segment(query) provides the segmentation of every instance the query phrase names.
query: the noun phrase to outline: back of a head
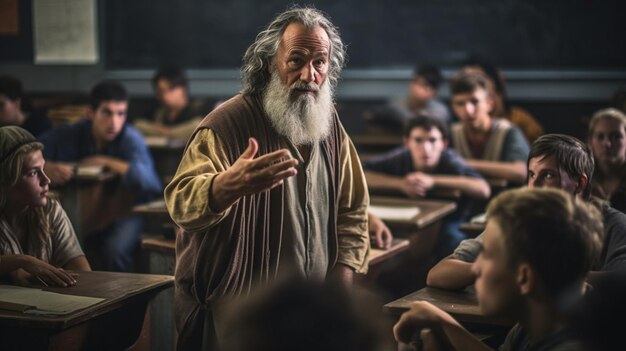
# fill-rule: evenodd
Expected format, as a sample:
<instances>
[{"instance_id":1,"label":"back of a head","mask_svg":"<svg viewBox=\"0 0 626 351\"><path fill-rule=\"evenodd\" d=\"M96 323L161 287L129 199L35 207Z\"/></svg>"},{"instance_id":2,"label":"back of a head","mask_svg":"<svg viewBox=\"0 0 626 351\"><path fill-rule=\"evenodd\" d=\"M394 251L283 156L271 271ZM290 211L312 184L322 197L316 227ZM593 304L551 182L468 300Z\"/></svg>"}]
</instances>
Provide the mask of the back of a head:
<instances>
[{"instance_id":1,"label":"back of a head","mask_svg":"<svg viewBox=\"0 0 626 351\"><path fill-rule=\"evenodd\" d=\"M91 107L95 110L99 107L102 102L107 101L112 101L121 102L128 101L128 94L126 90L122 84L116 81L112 80L105 80L95 85L92 89L90 95L90 103Z\"/></svg>"},{"instance_id":2,"label":"back of a head","mask_svg":"<svg viewBox=\"0 0 626 351\"><path fill-rule=\"evenodd\" d=\"M293 350L308 351L379 350L382 342L381 329L376 327L374 323L380 323L380 319L367 314L368 304L358 303L353 296L337 286L318 283L301 279L290 279L281 282L265 291L260 292L249 300L238 304L229 328L225 329L231 333L225 336L223 349L227 351L289 351ZM386 324L384 329L390 330L391 326Z\"/></svg>"},{"instance_id":3,"label":"back of a head","mask_svg":"<svg viewBox=\"0 0 626 351\"><path fill-rule=\"evenodd\" d=\"M538 188L524 188L503 192L491 201L487 211L489 218L495 220L502 230L505 249L509 262L513 265L525 262L531 265L537 274L539 280L552 297L557 298L575 288L580 289L580 285L593 264L598 258L602 244L600 239L603 227L601 215L596 208L558 189Z\"/></svg>"},{"instance_id":4,"label":"back of a head","mask_svg":"<svg viewBox=\"0 0 626 351\"><path fill-rule=\"evenodd\" d=\"M184 70L177 66L164 66L159 69L155 74L152 79L152 86L155 87L157 86L159 81L163 79L167 81L171 87L181 87L188 88L188 80L184 71Z\"/></svg>"},{"instance_id":5,"label":"back of a head","mask_svg":"<svg viewBox=\"0 0 626 351\"><path fill-rule=\"evenodd\" d=\"M583 189L582 195L583 199L589 199L591 192L591 180L593 176L594 168L594 160L593 155L588 145L576 138L568 135L560 134L545 134L532 143L527 162L527 169L532 158L538 158L542 159L546 157L555 156L560 169L566 172L569 177L574 180L578 179L583 175L587 176L588 181L585 189Z\"/></svg>"},{"instance_id":6,"label":"back of a head","mask_svg":"<svg viewBox=\"0 0 626 351\"><path fill-rule=\"evenodd\" d=\"M420 128L429 131L434 128L439 130L441 133L443 141L447 141L449 137L449 133L448 129L444 123L438 118L432 117L425 115L417 115L406 122L403 128L403 136L407 139L415 128Z\"/></svg>"},{"instance_id":7,"label":"back of a head","mask_svg":"<svg viewBox=\"0 0 626 351\"><path fill-rule=\"evenodd\" d=\"M428 84L432 88L436 91L439 87L443 79L443 78L439 69L437 66L428 64L429 65L423 65L417 68L414 73L414 76L423 78Z\"/></svg>"},{"instance_id":8,"label":"back of a head","mask_svg":"<svg viewBox=\"0 0 626 351\"><path fill-rule=\"evenodd\" d=\"M22 98L23 92L22 84L17 78L10 76L0 76L0 95L4 95L9 99L14 101Z\"/></svg>"}]
</instances>

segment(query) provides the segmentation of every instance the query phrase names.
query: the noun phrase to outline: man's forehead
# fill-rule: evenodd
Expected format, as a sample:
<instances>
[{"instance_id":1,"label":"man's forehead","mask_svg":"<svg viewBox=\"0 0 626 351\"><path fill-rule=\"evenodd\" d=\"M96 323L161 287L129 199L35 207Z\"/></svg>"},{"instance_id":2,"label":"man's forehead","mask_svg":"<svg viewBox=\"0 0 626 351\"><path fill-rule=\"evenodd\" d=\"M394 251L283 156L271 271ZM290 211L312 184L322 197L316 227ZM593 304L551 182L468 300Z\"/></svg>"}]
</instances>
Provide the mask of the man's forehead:
<instances>
[{"instance_id":1,"label":"man's forehead","mask_svg":"<svg viewBox=\"0 0 626 351\"><path fill-rule=\"evenodd\" d=\"M288 50L298 49L301 48L317 52L322 51L328 52L330 47L330 41L327 32L320 26L316 26L312 28L306 28L302 23L295 22L288 25L283 34L281 44Z\"/></svg>"}]
</instances>

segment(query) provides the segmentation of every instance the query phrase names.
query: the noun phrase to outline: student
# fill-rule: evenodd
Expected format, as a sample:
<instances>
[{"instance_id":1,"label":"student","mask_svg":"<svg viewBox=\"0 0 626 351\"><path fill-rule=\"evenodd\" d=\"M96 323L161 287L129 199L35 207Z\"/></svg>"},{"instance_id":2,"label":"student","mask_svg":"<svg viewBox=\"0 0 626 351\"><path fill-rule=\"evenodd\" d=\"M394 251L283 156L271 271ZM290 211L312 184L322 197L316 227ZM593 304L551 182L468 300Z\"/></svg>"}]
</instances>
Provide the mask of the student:
<instances>
[{"instance_id":1,"label":"student","mask_svg":"<svg viewBox=\"0 0 626 351\"><path fill-rule=\"evenodd\" d=\"M528 161L528 187L547 187L558 188L584 200L590 200L591 189L590 184L594 169L594 161L589 147L579 140L570 136L558 134L546 134L535 141L532 146ZM605 272L626 268L626 215L612 208L607 203L593 199L592 203L602 212L604 227L602 238L604 243L600 261L593 267L594 271L590 272L588 279L591 283ZM482 234L476 238L464 240L451 256L441 261L430 270L427 277L427 285L435 287L449 289L460 289L472 284L474 277L471 271L471 264L477 258Z\"/></svg>"},{"instance_id":2,"label":"student","mask_svg":"<svg viewBox=\"0 0 626 351\"><path fill-rule=\"evenodd\" d=\"M162 194L162 187L155 171L151 157L140 133L131 126L125 124L128 105L128 97L123 85L113 81L103 81L93 88L90 95L91 109L88 114L88 118L73 124L61 126L46 133L39 138L45 146L44 155L47 161L45 169L53 184L63 184L73 177L73 168L68 162L77 162L84 164L102 166L119 175L122 179L122 185L132 192L136 203L143 203L149 201ZM105 229L96 233L92 233L86 238L85 247L95 268L99 270L131 271L133 253L139 243L142 221L140 216L131 215L124 218L117 219Z\"/></svg>"},{"instance_id":3,"label":"student","mask_svg":"<svg viewBox=\"0 0 626 351\"><path fill-rule=\"evenodd\" d=\"M476 276L475 289L481 313L486 316L508 319L517 323L511 330L499 350L513 351L532 350L579 350L580 345L571 333L562 307L564 303L583 294L585 277L601 245L597 239L602 229L600 215L596 209L560 190L554 189L517 189L501 193L489 204L488 211L489 216L479 257L472 267L472 272ZM489 350L490 348L461 326L453 317L426 301L415 302L409 311L404 313L394 328L394 335L399 342L410 342L413 334L419 329L432 329L444 344L449 344L453 350Z\"/></svg>"},{"instance_id":4,"label":"student","mask_svg":"<svg viewBox=\"0 0 626 351\"><path fill-rule=\"evenodd\" d=\"M595 159L595 175L592 182L592 191L593 195L610 202L613 207L623 212L626 212L626 115L617 109L609 108L596 112L590 121L588 133L588 141Z\"/></svg>"},{"instance_id":5,"label":"student","mask_svg":"<svg viewBox=\"0 0 626 351\"><path fill-rule=\"evenodd\" d=\"M0 277L8 275L16 282L22 284L28 283L61 286L75 285L76 279L65 270L90 271L90 266L80 246L68 217L60 205L56 200L48 198L49 179L43 171L44 161L42 154L43 145L34 138L28 131L16 126L0 126Z\"/></svg>"},{"instance_id":6,"label":"student","mask_svg":"<svg viewBox=\"0 0 626 351\"><path fill-rule=\"evenodd\" d=\"M531 143L544 133L543 127L528 111L518 106L511 105L508 99L506 91L506 83L503 74L498 68L491 64L481 60L473 58L464 63L463 71L468 72L478 72L483 74L492 82L490 92L494 102L493 108L491 112L492 117L506 119L521 130L529 143Z\"/></svg>"},{"instance_id":7,"label":"student","mask_svg":"<svg viewBox=\"0 0 626 351\"><path fill-rule=\"evenodd\" d=\"M437 97L439 88L443 79L438 67L433 65L423 65L416 68L408 87L407 95L391 100L388 106L374 110L372 118L374 122L379 122L386 125L392 125L400 128L410 119L418 115L426 115L437 119L448 125L451 121L450 113L446 105Z\"/></svg>"},{"instance_id":8,"label":"student","mask_svg":"<svg viewBox=\"0 0 626 351\"><path fill-rule=\"evenodd\" d=\"M23 91L21 82L16 78L9 76L0 76L0 126L9 125L15 125L20 126L36 136L52 127L50 120L44 114L33 112L28 113L23 111Z\"/></svg>"},{"instance_id":9,"label":"student","mask_svg":"<svg viewBox=\"0 0 626 351\"><path fill-rule=\"evenodd\" d=\"M144 119L138 120L134 125L145 135L152 135L187 139L193 132L202 119L210 110L202 100L190 100L188 89L188 81L186 76L182 69L174 66L166 66L157 71L152 80L152 85L157 102L157 107L150 113L150 120Z\"/></svg>"},{"instance_id":10,"label":"student","mask_svg":"<svg viewBox=\"0 0 626 351\"><path fill-rule=\"evenodd\" d=\"M490 189L486 181L453 150L447 148L448 142L448 136L447 129L443 123L431 117L420 116L410 120L405 127L404 136L404 145L384 155L364 162L363 165L367 182L370 189L399 191L412 198L430 197L431 190L439 188L458 190L462 194L455 213L445 219L437 246L437 255L444 256L450 253L465 236L458 228L460 224L466 221L470 215L472 199L487 199L490 195Z\"/></svg>"},{"instance_id":11,"label":"student","mask_svg":"<svg viewBox=\"0 0 626 351\"><path fill-rule=\"evenodd\" d=\"M489 91L487 78L483 74L462 72L454 77L450 83L452 109L461 122L452 125L451 132L451 139L452 145L467 162L486 177L499 178L515 183L524 183L526 176L526 168L524 163L528 154L528 143L519 129L506 120L499 118L492 118L490 114L493 108L494 100Z\"/></svg>"}]
</instances>

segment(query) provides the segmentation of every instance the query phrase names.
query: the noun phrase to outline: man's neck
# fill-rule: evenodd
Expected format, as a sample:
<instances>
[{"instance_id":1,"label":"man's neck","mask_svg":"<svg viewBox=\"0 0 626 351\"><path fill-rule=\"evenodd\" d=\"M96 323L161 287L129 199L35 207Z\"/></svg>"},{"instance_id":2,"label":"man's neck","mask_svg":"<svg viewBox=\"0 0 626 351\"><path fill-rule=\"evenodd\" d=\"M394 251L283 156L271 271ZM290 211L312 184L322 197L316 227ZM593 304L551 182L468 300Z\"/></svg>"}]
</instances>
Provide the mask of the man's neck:
<instances>
[{"instance_id":1,"label":"man's neck","mask_svg":"<svg viewBox=\"0 0 626 351\"><path fill-rule=\"evenodd\" d=\"M528 337L530 345L535 345L545 339L566 328L563 319L557 311L553 303L536 299L533 299L527 304L524 315L519 320L520 325L522 326Z\"/></svg>"}]
</instances>

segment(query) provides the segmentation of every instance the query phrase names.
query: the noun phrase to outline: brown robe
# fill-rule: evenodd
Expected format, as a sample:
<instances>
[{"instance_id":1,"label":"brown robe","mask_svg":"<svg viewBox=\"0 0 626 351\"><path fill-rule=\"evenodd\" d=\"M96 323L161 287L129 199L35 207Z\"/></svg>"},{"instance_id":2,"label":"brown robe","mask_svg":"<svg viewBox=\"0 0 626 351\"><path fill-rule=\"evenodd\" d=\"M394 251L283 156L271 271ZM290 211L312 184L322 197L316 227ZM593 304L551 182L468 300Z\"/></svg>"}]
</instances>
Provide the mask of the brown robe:
<instances>
[{"instance_id":1,"label":"brown robe","mask_svg":"<svg viewBox=\"0 0 626 351\"><path fill-rule=\"evenodd\" d=\"M210 229L196 232L183 232L177 235L176 248L177 263L176 272L176 315L179 331L178 350L201 349L207 342L207 334L213 326L205 325L211 313L211 304L222 299L248 294L254 286L272 281L276 277L279 264L283 230L284 189L282 185L270 190L244 197L235 203L226 217ZM255 137L259 143L259 156L281 149L280 139L263 110L260 98L255 96L237 95L212 112L203 120L190 140L194 137L199 129L210 128L224 143L230 164L234 163L246 148L250 137ZM343 139L337 114L334 113L330 135L322 143L322 151L329 175L329 224L328 228L329 244L329 270L333 268L337 259L337 220L340 149Z\"/></svg>"}]
</instances>

